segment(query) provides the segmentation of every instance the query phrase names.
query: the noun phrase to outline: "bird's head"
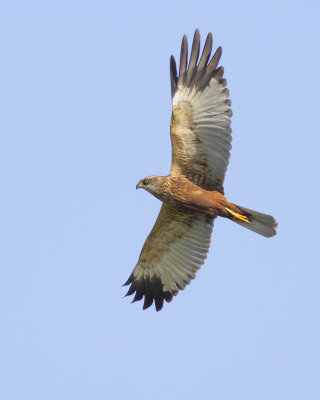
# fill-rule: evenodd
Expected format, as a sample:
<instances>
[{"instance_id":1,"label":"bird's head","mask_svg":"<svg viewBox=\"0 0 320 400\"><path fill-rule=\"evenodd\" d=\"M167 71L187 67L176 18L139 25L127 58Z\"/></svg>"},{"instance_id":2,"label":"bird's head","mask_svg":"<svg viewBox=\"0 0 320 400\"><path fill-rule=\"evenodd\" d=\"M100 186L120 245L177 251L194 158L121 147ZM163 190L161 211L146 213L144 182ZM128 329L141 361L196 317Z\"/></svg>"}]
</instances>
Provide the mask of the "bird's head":
<instances>
[{"instance_id":1,"label":"bird's head","mask_svg":"<svg viewBox=\"0 0 320 400\"><path fill-rule=\"evenodd\" d=\"M141 188L142 188L151 193L152 194L156 194L158 190L159 182L159 178L161 177L153 176L149 176L145 178L140 180L136 186L136 189Z\"/></svg>"},{"instance_id":2,"label":"bird's head","mask_svg":"<svg viewBox=\"0 0 320 400\"><path fill-rule=\"evenodd\" d=\"M152 194L157 197L159 197L159 193L163 190L163 181L167 178L163 176L148 176L145 178L141 179L138 183L136 187L136 189L140 189L141 188Z\"/></svg>"}]
</instances>

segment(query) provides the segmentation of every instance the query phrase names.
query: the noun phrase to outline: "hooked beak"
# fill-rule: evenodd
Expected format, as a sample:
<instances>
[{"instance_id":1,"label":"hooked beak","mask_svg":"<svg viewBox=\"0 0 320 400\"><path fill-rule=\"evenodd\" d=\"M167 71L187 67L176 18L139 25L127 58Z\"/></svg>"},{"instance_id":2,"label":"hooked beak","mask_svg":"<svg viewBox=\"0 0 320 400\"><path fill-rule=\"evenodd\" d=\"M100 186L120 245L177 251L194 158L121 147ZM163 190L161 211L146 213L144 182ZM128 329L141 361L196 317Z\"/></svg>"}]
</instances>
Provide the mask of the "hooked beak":
<instances>
[{"instance_id":1,"label":"hooked beak","mask_svg":"<svg viewBox=\"0 0 320 400\"><path fill-rule=\"evenodd\" d=\"M140 180L136 186L136 189L141 188L143 188L142 180L141 182Z\"/></svg>"}]
</instances>

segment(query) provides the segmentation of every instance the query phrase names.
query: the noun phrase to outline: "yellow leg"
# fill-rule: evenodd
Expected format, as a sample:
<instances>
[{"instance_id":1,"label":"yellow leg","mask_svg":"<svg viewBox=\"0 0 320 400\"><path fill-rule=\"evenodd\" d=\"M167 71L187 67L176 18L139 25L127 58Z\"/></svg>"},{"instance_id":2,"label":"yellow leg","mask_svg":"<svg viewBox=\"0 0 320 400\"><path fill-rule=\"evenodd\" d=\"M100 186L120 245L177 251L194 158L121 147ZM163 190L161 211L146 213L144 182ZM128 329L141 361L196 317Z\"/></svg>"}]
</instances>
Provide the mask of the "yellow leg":
<instances>
[{"instance_id":1,"label":"yellow leg","mask_svg":"<svg viewBox=\"0 0 320 400\"><path fill-rule=\"evenodd\" d=\"M228 212L236 218L241 220L245 222L249 222L249 219L245 216L238 213L234 212L230 209L226 207L225 207Z\"/></svg>"}]
</instances>

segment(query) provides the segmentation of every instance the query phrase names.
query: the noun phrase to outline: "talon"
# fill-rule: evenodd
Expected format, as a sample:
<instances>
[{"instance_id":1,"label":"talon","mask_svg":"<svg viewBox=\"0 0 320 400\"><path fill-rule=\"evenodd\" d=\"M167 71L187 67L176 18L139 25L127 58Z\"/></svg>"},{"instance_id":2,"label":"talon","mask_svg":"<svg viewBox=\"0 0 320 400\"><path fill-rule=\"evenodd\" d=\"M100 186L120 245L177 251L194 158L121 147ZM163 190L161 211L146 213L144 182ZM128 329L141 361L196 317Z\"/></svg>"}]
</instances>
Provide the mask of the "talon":
<instances>
[{"instance_id":1,"label":"talon","mask_svg":"<svg viewBox=\"0 0 320 400\"><path fill-rule=\"evenodd\" d=\"M245 216L241 214L234 212L230 209L226 207L225 207L228 212L236 218L241 220L245 222L249 222L249 219Z\"/></svg>"}]
</instances>

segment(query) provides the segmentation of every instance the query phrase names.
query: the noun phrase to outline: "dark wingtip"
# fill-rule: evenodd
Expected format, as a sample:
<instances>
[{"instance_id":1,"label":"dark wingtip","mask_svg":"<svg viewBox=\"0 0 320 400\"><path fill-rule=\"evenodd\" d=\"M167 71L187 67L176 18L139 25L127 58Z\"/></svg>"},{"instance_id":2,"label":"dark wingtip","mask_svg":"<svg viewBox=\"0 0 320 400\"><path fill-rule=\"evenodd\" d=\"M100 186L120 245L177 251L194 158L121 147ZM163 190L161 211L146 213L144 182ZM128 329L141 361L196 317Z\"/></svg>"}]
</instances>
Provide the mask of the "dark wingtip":
<instances>
[{"instance_id":1,"label":"dark wingtip","mask_svg":"<svg viewBox=\"0 0 320 400\"><path fill-rule=\"evenodd\" d=\"M180 58L179 77L181 77L186 70L187 66L188 48L188 44L187 37L188 36L184 35L182 40L181 47Z\"/></svg>"},{"instance_id":2,"label":"dark wingtip","mask_svg":"<svg viewBox=\"0 0 320 400\"><path fill-rule=\"evenodd\" d=\"M213 77L219 80L220 74L221 70L217 69L222 53L222 48L219 46L210 60L212 48L212 32L208 33L199 62L198 61L200 49L200 35L198 27L194 34L190 58L188 64L188 47L186 34L183 37L181 47L180 59L179 76L173 88L171 79L172 91L173 95L178 88L178 82L181 82L183 86L191 88L195 86L200 91L204 90L209 84Z\"/></svg>"},{"instance_id":3,"label":"dark wingtip","mask_svg":"<svg viewBox=\"0 0 320 400\"><path fill-rule=\"evenodd\" d=\"M200 34L198 29L196 29L194 35L192 47L189 64L188 69L188 70L192 70L197 64L198 59L199 55L200 43Z\"/></svg>"},{"instance_id":4,"label":"dark wingtip","mask_svg":"<svg viewBox=\"0 0 320 400\"><path fill-rule=\"evenodd\" d=\"M213 40L212 37L212 33L210 32L207 36L206 40L201 57L200 61L198 66L199 70L203 69L207 64L211 54L212 48L212 44Z\"/></svg>"},{"instance_id":5,"label":"dark wingtip","mask_svg":"<svg viewBox=\"0 0 320 400\"><path fill-rule=\"evenodd\" d=\"M171 87L171 91L172 97L173 97L177 89L177 83L178 81L176 63L174 58L171 54L170 61L170 75Z\"/></svg>"},{"instance_id":6,"label":"dark wingtip","mask_svg":"<svg viewBox=\"0 0 320 400\"><path fill-rule=\"evenodd\" d=\"M164 298L160 296L155 296L155 307L157 312L159 311L163 308Z\"/></svg>"},{"instance_id":7,"label":"dark wingtip","mask_svg":"<svg viewBox=\"0 0 320 400\"><path fill-rule=\"evenodd\" d=\"M129 277L128 280L121 286L126 286L133 282L133 272Z\"/></svg>"},{"instance_id":8,"label":"dark wingtip","mask_svg":"<svg viewBox=\"0 0 320 400\"><path fill-rule=\"evenodd\" d=\"M163 289L163 285L161 279L155 276L151 278L144 278L136 280L136 279L131 280L131 275L126 284L132 283L125 297L136 293L131 303L144 299L143 310L148 309L154 302L156 311L160 311L163 307L164 301L169 302L171 301L176 292L172 294L171 292L165 291Z\"/></svg>"},{"instance_id":9,"label":"dark wingtip","mask_svg":"<svg viewBox=\"0 0 320 400\"><path fill-rule=\"evenodd\" d=\"M145 298L143 306L143 310L144 310L150 307L153 303L153 297L149 295L145 294Z\"/></svg>"},{"instance_id":10,"label":"dark wingtip","mask_svg":"<svg viewBox=\"0 0 320 400\"><path fill-rule=\"evenodd\" d=\"M220 47L218 47L213 56L211 60L208 65L208 73L211 74L217 67L221 57L222 53L222 48Z\"/></svg>"},{"instance_id":11,"label":"dark wingtip","mask_svg":"<svg viewBox=\"0 0 320 400\"><path fill-rule=\"evenodd\" d=\"M133 286L132 284L124 297L126 297L132 295L135 291L134 287Z\"/></svg>"}]
</instances>

